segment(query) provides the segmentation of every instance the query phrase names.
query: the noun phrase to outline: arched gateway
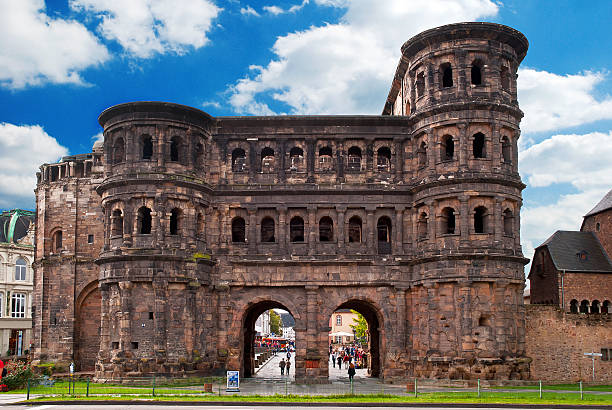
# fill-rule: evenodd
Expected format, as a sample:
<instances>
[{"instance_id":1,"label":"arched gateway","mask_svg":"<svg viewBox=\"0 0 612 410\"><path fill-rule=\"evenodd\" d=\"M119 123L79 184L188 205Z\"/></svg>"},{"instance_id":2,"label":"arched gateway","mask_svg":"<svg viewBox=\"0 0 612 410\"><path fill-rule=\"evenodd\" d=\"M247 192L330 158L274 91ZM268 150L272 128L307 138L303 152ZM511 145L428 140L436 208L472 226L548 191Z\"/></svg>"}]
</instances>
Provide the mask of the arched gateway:
<instances>
[{"instance_id":1,"label":"arched gateway","mask_svg":"<svg viewBox=\"0 0 612 410\"><path fill-rule=\"evenodd\" d=\"M316 382L328 381L329 317L337 309L355 309L367 319L370 331L371 375L386 378L428 377L469 378L528 378L529 368L524 356L523 258L519 237L522 182L518 173L517 146L521 113L517 103L516 72L528 49L527 39L513 28L489 23L460 23L425 31L406 42L381 116L336 116L214 117L194 108L163 102L132 102L108 108L98 118L104 129L104 143L96 143L92 154L72 156L41 167L37 188L37 233L34 353L39 361L83 359L91 369L91 346L99 347L95 361L96 378L115 379L129 375L212 375L235 369L253 375L253 325L258 314L269 308L286 308L296 320L296 378ZM99 294L100 343L91 342L87 316L93 314ZM97 281L98 287L85 302L73 300L84 285ZM64 232L61 246L50 246L56 231Z\"/></svg>"}]
</instances>

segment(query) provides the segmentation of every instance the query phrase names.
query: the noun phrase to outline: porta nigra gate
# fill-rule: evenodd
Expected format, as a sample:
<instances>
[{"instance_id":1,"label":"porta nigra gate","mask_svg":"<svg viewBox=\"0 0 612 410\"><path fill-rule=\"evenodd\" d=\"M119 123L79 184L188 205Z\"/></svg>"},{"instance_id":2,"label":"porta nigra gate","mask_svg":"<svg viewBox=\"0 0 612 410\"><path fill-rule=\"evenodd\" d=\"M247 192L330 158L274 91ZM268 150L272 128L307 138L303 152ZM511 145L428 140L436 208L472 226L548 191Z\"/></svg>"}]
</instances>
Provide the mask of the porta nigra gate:
<instances>
[{"instance_id":1,"label":"porta nigra gate","mask_svg":"<svg viewBox=\"0 0 612 410\"><path fill-rule=\"evenodd\" d=\"M109 380L132 375L219 374L228 369L240 369L247 377L253 373L254 322L260 313L275 307L289 311L296 321L296 378L314 382L327 380L329 318L336 309L351 308L363 314L369 323L372 375L386 378L425 377L468 378L528 378L529 366L524 354L523 258L519 236L522 183L517 168L518 125L522 115L516 99L516 71L529 46L524 36L512 28L488 23L461 23L425 31L406 42L381 116L213 117L197 109L169 103L135 101L106 109L98 120L104 128L104 143L95 145L92 153L63 158L59 163L42 165L37 188L37 238L34 311L35 357L39 360L76 360L80 369L95 371L96 378Z\"/></svg>"}]
</instances>

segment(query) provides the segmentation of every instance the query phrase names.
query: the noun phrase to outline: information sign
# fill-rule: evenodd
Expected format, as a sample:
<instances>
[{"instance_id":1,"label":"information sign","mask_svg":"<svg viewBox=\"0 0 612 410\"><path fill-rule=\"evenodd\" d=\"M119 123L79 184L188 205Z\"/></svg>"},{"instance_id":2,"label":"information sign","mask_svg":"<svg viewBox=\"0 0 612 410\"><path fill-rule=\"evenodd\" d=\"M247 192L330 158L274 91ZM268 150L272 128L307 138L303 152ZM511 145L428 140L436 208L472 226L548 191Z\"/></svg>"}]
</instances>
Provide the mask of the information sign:
<instances>
[{"instance_id":1,"label":"information sign","mask_svg":"<svg viewBox=\"0 0 612 410\"><path fill-rule=\"evenodd\" d=\"M227 389L225 389L229 392L236 392L240 391L239 388L239 371L227 371Z\"/></svg>"}]
</instances>

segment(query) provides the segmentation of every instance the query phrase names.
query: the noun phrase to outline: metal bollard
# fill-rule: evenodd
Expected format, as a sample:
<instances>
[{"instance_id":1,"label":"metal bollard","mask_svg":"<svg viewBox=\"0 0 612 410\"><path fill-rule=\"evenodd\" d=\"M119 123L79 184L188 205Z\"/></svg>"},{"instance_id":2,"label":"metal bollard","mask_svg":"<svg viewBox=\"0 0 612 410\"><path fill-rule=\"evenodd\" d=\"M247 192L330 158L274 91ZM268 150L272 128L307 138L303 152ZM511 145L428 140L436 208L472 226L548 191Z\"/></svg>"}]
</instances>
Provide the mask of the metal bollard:
<instances>
[{"instance_id":1,"label":"metal bollard","mask_svg":"<svg viewBox=\"0 0 612 410\"><path fill-rule=\"evenodd\" d=\"M27 383L27 395L26 399L29 400L30 398L30 381L28 378Z\"/></svg>"},{"instance_id":2,"label":"metal bollard","mask_svg":"<svg viewBox=\"0 0 612 410\"><path fill-rule=\"evenodd\" d=\"M155 397L155 375L153 375L153 381L152 396Z\"/></svg>"},{"instance_id":3,"label":"metal bollard","mask_svg":"<svg viewBox=\"0 0 612 410\"><path fill-rule=\"evenodd\" d=\"M583 400L583 385L581 380L580 383L580 399Z\"/></svg>"},{"instance_id":4,"label":"metal bollard","mask_svg":"<svg viewBox=\"0 0 612 410\"><path fill-rule=\"evenodd\" d=\"M542 399L542 382L540 379L539 384L539 398Z\"/></svg>"},{"instance_id":5,"label":"metal bollard","mask_svg":"<svg viewBox=\"0 0 612 410\"><path fill-rule=\"evenodd\" d=\"M418 385L417 380L419 379L415 378L414 383L414 394L416 399L418 396Z\"/></svg>"},{"instance_id":6,"label":"metal bollard","mask_svg":"<svg viewBox=\"0 0 612 410\"><path fill-rule=\"evenodd\" d=\"M87 378L87 384L86 397L89 397L89 392L90 380L91 379Z\"/></svg>"},{"instance_id":7,"label":"metal bollard","mask_svg":"<svg viewBox=\"0 0 612 410\"><path fill-rule=\"evenodd\" d=\"M477 380L478 384L478 398L482 397L481 396L480 385L480 379Z\"/></svg>"}]
</instances>

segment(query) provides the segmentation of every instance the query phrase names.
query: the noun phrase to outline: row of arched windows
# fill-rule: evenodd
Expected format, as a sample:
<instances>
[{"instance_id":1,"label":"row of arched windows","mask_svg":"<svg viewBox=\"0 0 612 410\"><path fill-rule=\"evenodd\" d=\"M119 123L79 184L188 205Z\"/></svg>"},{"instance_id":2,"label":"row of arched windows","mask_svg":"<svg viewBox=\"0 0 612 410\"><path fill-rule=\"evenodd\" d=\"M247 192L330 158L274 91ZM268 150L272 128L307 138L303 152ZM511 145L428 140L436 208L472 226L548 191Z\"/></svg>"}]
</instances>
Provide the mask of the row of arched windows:
<instances>
[{"instance_id":1,"label":"row of arched windows","mask_svg":"<svg viewBox=\"0 0 612 410\"><path fill-rule=\"evenodd\" d=\"M488 209L483 206L479 206L473 209L473 232L479 234L490 233L490 214ZM445 235L455 234L457 227L456 219L457 211L451 207L444 207L441 212L440 234ZM503 231L505 236L513 236L514 228L514 214L510 208L506 208L502 213L503 223ZM417 237L424 240L428 235L428 216L427 212L420 212L417 225Z\"/></svg>"},{"instance_id":2,"label":"row of arched windows","mask_svg":"<svg viewBox=\"0 0 612 410\"><path fill-rule=\"evenodd\" d=\"M136 217L136 233L143 235L151 234L152 228L152 218L151 209L145 206L143 206L138 209ZM169 234L172 235L179 235L181 230L183 227L183 211L179 208L173 208L170 213ZM124 224L123 217L123 213L121 209L114 209L111 214L111 236L122 236ZM200 233L204 231L204 218L202 214L198 212L196 220L196 224L197 232Z\"/></svg>"},{"instance_id":3,"label":"row of arched windows","mask_svg":"<svg viewBox=\"0 0 612 410\"><path fill-rule=\"evenodd\" d=\"M587 300L582 300L579 304L578 300L573 299L570 303L570 313L578 313L589 314L587 313L597 314L601 313L604 314L608 314L610 311L610 301L608 300L603 301L603 303L597 300L590 302Z\"/></svg>"},{"instance_id":4,"label":"row of arched windows","mask_svg":"<svg viewBox=\"0 0 612 410\"><path fill-rule=\"evenodd\" d=\"M186 157L182 139L178 136L174 136L169 140L167 152L168 152L167 160L171 162L184 162ZM154 156L153 141L152 137L145 134L140 137L139 144L139 160L152 160ZM120 137L115 139L112 146L111 161L114 164L122 163L126 161L126 151L125 142L123 138ZM197 143L195 149L195 160L197 165L200 162L204 152L203 147L201 143Z\"/></svg>"},{"instance_id":5,"label":"row of arched windows","mask_svg":"<svg viewBox=\"0 0 612 410\"><path fill-rule=\"evenodd\" d=\"M275 152L271 147L266 147L261 150L258 160L260 165L260 170L265 173L273 172L277 169ZM361 171L363 162L363 157L361 148L357 146L353 146L348 149L346 167L347 171ZM237 148L232 151L231 157L232 165L232 171L237 173L244 172L248 170L247 158L245 150L241 148ZM333 152L331 147L325 146L318 149L318 169L321 171L329 171L333 170ZM304 151L299 147L293 147L289 152L289 165L288 169L291 171L304 171ZM377 151L377 170L380 172L389 172L391 165L391 151L389 147L380 147Z\"/></svg>"},{"instance_id":6,"label":"row of arched windows","mask_svg":"<svg viewBox=\"0 0 612 410\"><path fill-rule=\"evenodd\" d=\"M440 149L440 157L442 161L456 161L455 139L452 135L444 135L441 140ZM477 159L482 159L487 158L486 142L486 138L484 134L479 131L472 136L472 158ZM510 140L507 136L503 136L501 140L502 148L502 162L505 164L512 164L512 149ZM422 141L417 152L418 161L419 167L425 167L427 164L427 155L428 147L426 142Z\"/></svg>"}]
</instances>

